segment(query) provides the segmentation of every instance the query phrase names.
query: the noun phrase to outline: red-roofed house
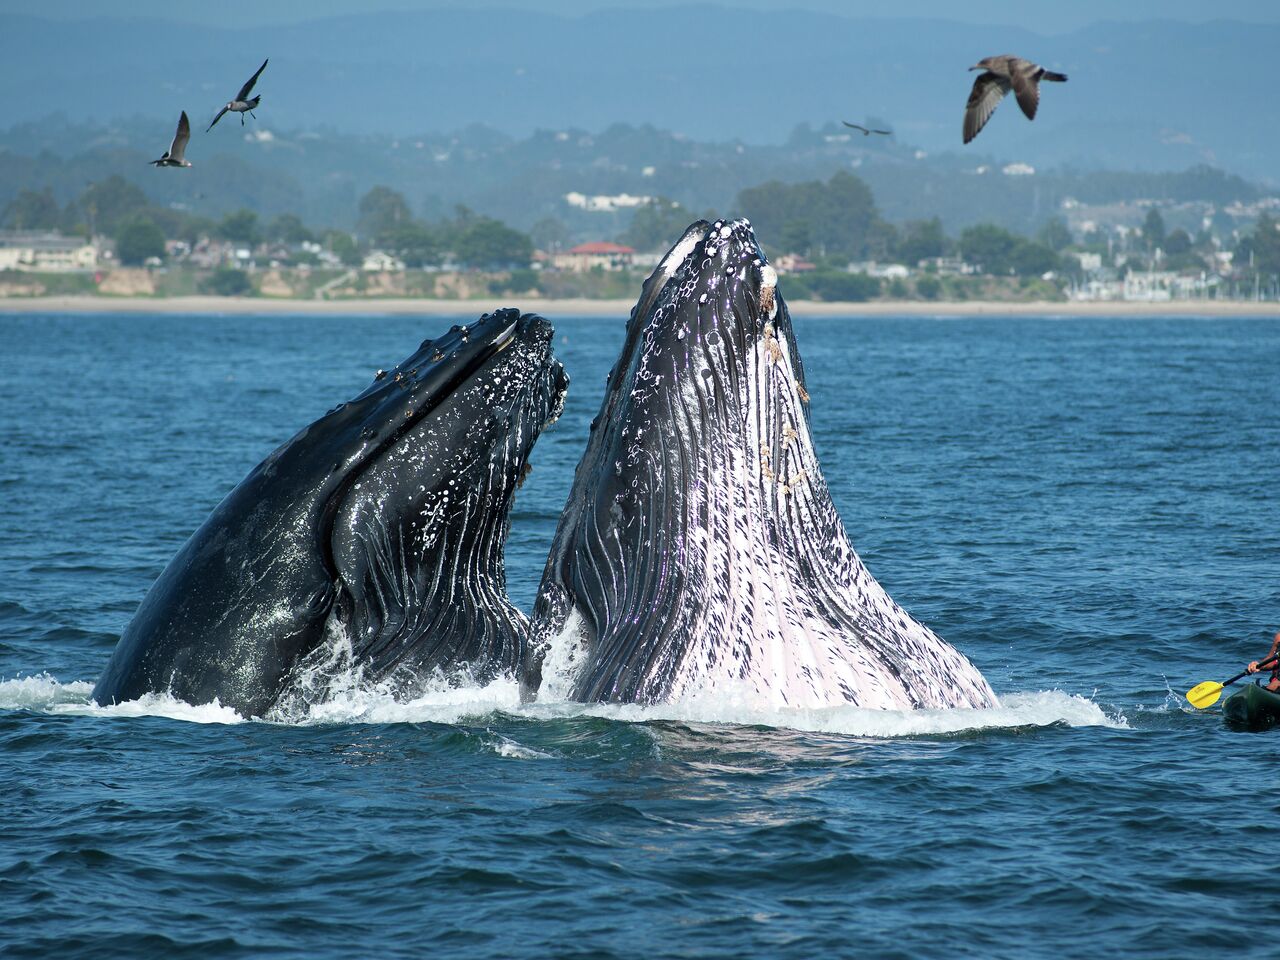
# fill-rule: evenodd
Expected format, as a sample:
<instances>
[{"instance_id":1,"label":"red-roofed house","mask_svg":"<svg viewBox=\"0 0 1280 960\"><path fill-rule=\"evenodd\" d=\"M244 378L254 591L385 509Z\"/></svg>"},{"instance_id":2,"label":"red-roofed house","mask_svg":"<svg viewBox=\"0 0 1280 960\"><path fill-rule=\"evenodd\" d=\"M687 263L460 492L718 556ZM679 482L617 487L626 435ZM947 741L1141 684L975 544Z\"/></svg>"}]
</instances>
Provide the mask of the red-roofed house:
<instances>
[{"instance_id":1,"label":"red-roofed house","mask_svg":"<svg viewBox=\"0 0 1280 960\"><path fill-rule=\"evenodd\" d=\"M630 247L606 241L598 241L578 245L567 251L556 255L553 261L555 268L576 272L584 272L598 267L604 270L613 271L630 269L635 251Z\"/></svg>"}]
</instances>

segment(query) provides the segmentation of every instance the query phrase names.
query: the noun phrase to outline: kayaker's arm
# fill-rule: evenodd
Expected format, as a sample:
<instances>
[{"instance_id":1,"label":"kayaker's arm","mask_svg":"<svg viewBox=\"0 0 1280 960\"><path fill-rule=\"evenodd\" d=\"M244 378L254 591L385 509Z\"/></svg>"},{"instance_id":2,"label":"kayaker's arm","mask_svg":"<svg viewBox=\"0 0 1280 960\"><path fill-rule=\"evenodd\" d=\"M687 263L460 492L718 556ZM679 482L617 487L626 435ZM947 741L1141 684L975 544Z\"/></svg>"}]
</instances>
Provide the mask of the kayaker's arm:
<instances>
[{"instance_id":1,"label":"kayaker's arm","mask_svg":"<svg viewBox=\"0 0 1280 960\"><path fill-rule=\"evenodd\" d=\"M1258 672L1264 665L1269 666L1273 665L1268 661L1274 661L1280 648L1280 631L1275 636L1273 643L1267 656L1261 661L1256 660L1249 663L1248 670L1250 674Z\"/></svg>"}]
</instances>

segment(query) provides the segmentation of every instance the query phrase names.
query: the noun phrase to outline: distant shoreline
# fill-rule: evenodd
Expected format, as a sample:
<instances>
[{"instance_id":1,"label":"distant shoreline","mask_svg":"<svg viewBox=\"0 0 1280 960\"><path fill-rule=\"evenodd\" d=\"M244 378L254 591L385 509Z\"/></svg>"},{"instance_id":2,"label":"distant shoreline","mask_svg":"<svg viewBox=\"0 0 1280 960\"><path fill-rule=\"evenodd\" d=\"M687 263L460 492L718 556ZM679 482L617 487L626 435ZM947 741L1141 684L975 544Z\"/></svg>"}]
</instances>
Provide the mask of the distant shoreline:
<instances>
[{"instance_id":1,"label":"distant shoreline","mask_svg":"<svg viewBox=\"0 0 1280 960\"><path fill-rule=\"evenodd\" d=\"M171 298L51 296L27 298L0 298L0 314L115 314L126 313L224 315L391 315L476 316L508 305L549 316L629 316L634 300L494 298L463 300L396 298L360 298L324 300L196 296ZM1280 303L1228 301L1112 302L992 302L970 301L936 302L910 301L842 302L788 301L789 311L795 316L867 316L962 317L989 316L1076 317L1280 317Z\"/></svg>"}]
</instances>

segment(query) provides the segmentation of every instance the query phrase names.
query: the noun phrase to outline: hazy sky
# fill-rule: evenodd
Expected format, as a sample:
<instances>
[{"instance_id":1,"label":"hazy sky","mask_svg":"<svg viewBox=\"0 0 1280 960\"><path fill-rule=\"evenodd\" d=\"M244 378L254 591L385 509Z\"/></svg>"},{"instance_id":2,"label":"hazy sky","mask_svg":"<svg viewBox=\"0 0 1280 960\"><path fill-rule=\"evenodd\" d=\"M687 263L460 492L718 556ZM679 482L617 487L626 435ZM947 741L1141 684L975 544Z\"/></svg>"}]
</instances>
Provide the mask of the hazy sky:
<instances>
[{"instance_id":1,"label":"hazy sky","mask_svg":"<svg viewBox=\"0 0 1280 960\"><path fill-rule=\"evenodd\" d=\"M749 11L753 9L809 9L857 17L934 17L976 23L1008 24L1047 33L1071 30L1095 21L1111 19L1162 19L1201 22L1211 19L1230 19L1263 23L1280 23L1280 4L1272 0L1115 0L967 0L897 0L890 4L860 0L721 0L717 5ZM0 0L0 12L60 18L117 17L141 16L231 26L285 22L325 16L395 10L429 9L444 6L516 8L574 16L603 8L658 8L689 2L685 0L505 0L498 2L450 3L439 0L219 0L215 3L159 0Z\"/></svg>"}]
</instances>

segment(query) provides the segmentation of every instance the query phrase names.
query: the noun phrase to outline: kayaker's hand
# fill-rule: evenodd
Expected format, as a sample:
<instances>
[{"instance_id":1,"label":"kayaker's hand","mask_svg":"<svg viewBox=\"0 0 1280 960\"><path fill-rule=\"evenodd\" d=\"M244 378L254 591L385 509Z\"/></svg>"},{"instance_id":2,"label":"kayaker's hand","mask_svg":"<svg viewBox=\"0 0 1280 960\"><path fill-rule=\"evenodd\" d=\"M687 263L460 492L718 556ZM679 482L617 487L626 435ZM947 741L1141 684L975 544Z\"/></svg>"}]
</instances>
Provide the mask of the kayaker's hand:
<instances>
[{"instance_id":1,"label":"kayaker's hand","mask_svg":"<svg viewBox=\"0 0 1280 960\"><path fill-rule=\"evenodd\" d=\"M1258 672L1258 661L1255 660L1249 663L1247 669L1247 673L1252 674Z\"/></svg>"}]
</instances>

